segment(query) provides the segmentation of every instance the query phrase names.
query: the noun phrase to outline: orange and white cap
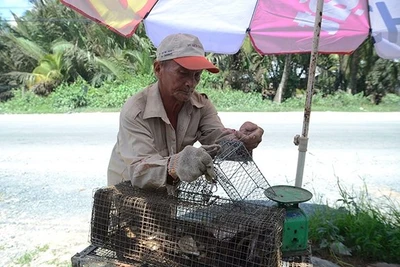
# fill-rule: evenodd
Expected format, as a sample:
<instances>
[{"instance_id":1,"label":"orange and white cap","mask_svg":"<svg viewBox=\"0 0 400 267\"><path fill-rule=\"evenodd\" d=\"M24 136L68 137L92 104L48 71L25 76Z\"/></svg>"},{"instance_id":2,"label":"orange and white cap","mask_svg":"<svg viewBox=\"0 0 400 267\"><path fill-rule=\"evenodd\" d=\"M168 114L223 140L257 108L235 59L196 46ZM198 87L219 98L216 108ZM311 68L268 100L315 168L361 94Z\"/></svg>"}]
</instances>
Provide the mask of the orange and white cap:
<instances>
[{"instance_id":1,"label":"orange and white cap","mask_svg":"<svg viewBox=\"0 0 400 267\"><path fill-rule=\"evenodd\" d=\"M180 33L176 34L172 34L166 37L160 44L157 49L157 61L173 60L180 65L185 68L191 70L207 70L213 73L218 73L219 69L208 60L205 56L205 52L203 46L200 41L196 36L189 34L185 34Z\"/></svg>"}]
</instances>

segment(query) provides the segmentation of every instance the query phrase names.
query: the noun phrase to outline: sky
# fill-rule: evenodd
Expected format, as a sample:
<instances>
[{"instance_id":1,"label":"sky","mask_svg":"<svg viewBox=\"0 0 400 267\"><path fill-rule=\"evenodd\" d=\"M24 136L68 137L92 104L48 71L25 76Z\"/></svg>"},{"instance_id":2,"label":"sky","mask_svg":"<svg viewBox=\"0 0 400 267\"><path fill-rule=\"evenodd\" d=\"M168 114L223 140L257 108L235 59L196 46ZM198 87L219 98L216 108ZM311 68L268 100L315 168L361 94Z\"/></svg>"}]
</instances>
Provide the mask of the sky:
<instances>
[{"instance_id":1,"label":"sky","mask_svg":"<svg viewBox=\"0 0 400 267\"><path fill-rule=\"evenodd\" d=\"M0 16L4 19L9 20L13 20L12 14L11 14L10 10L16 14L20 16L33 5L27 0L0 0Z\"/></svg>"}]
</instances>

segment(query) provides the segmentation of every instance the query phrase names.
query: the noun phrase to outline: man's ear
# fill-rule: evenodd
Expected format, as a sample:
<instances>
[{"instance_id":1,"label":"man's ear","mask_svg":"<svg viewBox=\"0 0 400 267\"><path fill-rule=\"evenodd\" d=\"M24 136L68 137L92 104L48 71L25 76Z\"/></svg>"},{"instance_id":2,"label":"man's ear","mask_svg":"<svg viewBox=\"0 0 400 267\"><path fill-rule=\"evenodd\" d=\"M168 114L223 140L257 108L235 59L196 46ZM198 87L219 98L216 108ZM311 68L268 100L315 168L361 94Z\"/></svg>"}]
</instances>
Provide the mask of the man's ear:
<instances>
[{"instance_id":1,"label":"man's ear","mask_svg":"<svg viewBox=\"0 0 400 267\"><path fill-rule=\"evenodd\" d=\"M159 61L155 61L153 64L153 70L156 77L159 78L159 75L161 67L161 63Z\"/></svg>"}]
</instances>

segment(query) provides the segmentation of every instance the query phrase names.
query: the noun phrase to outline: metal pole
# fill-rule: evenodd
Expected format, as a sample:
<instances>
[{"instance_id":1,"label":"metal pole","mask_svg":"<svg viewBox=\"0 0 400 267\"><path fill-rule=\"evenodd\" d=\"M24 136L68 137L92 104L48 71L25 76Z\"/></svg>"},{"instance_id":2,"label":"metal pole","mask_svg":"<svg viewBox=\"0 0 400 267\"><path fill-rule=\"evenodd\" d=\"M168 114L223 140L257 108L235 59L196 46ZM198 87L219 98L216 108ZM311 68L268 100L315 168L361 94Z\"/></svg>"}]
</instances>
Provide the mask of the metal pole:
<instances>
[{"instance_id":1,"label":"metal pole","mask_svg":"<svg viewBox=\"0 0 400 267\"><path fill-rule=\"evenodd\" d=\"M312 98L314 90L315 72L317 63L318 53L319 40L322 20L322 15L324 0L318 0L317 4L315 21L314 28L313 44L311 54L309 69L309 73L307 87L304 116L302 134L302 136L296 135L294 139L294 143L298 146L299 153L297 167L295 186L300 187L302 186L303 175L305 162L305 158L308 144L308 136L309 126L311 111Z\"/></svg>"}]
</instances>

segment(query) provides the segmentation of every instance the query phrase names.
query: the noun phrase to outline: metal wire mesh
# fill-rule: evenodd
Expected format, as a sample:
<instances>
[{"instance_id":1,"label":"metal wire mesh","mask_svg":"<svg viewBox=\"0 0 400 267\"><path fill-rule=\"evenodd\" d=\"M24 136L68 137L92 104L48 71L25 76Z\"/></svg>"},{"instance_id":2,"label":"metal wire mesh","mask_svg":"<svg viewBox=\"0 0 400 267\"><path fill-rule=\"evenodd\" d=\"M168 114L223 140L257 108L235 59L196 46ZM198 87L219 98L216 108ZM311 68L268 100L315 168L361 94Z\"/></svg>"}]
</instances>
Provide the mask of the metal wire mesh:
<instances>
[{"instance_id":1,"label":"metal wire mesh","mask_svg":"<svg viewBox=\"0 0 400 267\"><path fill-rule=\"evenodd\" d=\"M243 201L269 205L272 204L267 198L264 193L267 188L271 187L267 180L253 160L251 155L241 141L229 140L220 143L221 147L220 153L214 158L214 168L217 178L214 183L210 183L203 177L191 183L186 183L182 182L179 187L180 194L179 197L185 199L189 197L194 197L189 193L197 192L201 192L199 201L207 201L211 195L225 198L229 198L233 201Z\"/></svg>"},{"instance_id":2,"label":"metal wire mesh","mask_svg":"<svg viewBox=\"0 0 400 267\"><path fill-rule=\"evenodd\" d=\"M75 254L71 259L72 267L94 267L92 266L102 267L157 267L156 265L145 263L135 262L131 262L127 263L123 261L117 259L115 251L91 245L80 252ZM303 256L299 259L282 259L280 267L312 267L313 265L311 261L311 250L307 256Z\"/></svg>"},{"instance_id":3,"label":"metal wire mesh","mask_svg":"<svg viewBox=\"0 0 400 267\"><path fill-rule=\"evenodd\" d=\"M250 203L236 203L218 196L208 195L206 202L202 193L196 194L192 192L190 200L168 196L165 190L153 191L149 192L141 189L133 188L129 182L97 190L94 195L91 228L91 244L114 251L117 258L125 262L144 262L158 266L227 266L231 267L240 266L279 266L282 228L285 213L284 209L257 205Z\"/></svg>"}]
</instances>

